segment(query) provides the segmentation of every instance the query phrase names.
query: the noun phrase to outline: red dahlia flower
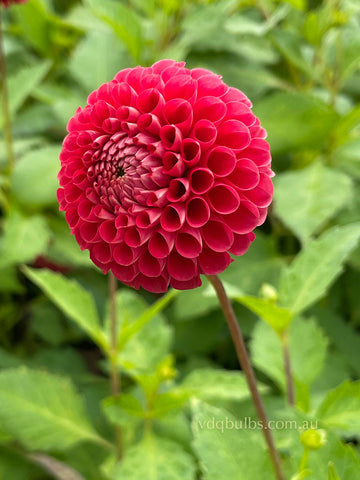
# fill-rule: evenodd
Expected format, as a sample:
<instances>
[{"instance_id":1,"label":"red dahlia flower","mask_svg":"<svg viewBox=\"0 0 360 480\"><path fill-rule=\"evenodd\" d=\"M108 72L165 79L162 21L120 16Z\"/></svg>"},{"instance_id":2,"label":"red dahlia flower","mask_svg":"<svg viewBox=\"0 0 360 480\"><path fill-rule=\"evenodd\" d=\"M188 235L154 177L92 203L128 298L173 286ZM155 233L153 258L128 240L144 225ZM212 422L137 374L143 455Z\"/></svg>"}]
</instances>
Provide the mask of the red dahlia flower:
<instances>
[{"instance_id":1,"label":"red dahlia flower","mask_svg":"<svg viewBox=\"0 0 360 480\"><path fill-rule=\"evenodd\" d=\"M0 6L2 5L6 7L6 8L10 6L12 4L19 4L24 3L28 0L0 0Z\"/></svg>"},{"instance_id":2,"label":"red dahlia flower","mask_svg":"<svg viewBox=\"0 0 360 480\"><path fill-rule=\"evenodd\" d=\"M130 286L156 292L165 292L169 285L178 289L188 289L201 285L200 274L219 274L233 261L229 254L243 255L255 237L253 229L264 222L273 193L270 149L265 139L266 133L251 110L251 102L241 91L227 86L218 75L201 68L190 70L172 60L162 60L147 68L139 67L122 70L110 81L89 95L87 107L78 109L68 124L68 134L64 141L60 157L62 167L59 173L58 201L67 221L81 248L89 250L91 259L105 273L110 270L120 280Z\"/></svg>"}]
</instances>

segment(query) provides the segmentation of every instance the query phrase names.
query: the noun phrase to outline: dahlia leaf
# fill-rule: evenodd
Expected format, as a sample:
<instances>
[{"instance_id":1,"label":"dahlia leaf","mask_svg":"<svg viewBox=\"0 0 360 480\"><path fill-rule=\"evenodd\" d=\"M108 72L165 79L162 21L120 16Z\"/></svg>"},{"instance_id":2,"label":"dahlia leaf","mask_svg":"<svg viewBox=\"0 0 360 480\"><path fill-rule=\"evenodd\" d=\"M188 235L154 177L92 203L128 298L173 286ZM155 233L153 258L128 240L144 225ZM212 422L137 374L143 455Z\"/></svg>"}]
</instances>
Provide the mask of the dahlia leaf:
<instances>
[{"instance_id":1,"label":"dahlia leaf","mask_svg":"<svg viewBox=\"0 0 360 480\"><path fill-rule=\"evenodd\" d=\"M96 0L86 0L85 3L92 11L96 15L111 27L116 35L123 41L131 55L133 56L136 61L139 61L141 53L142 39L142 34L143 28L141 24L140 19L135 12L123 4L109 0L103 0L99 2Z\"/></svg>"},{"instance_id":2,"label":"dahlia leaf","mask_svg":"<svg viewBox=\"0 0 360 480\"><path fill-rule=\"evenodd\" d=\"M360 224L355 223L340 227L334 227L328 230L317 239L309 242L304 250L299 253L293 262L284 272L280 280L279 297L279 301L280 305L291 310L293 314L299 314L322 297L326 292L328 288L339 275L342 270L343 264L358 243L360 236Z\"/></svg>"},{"instance_id":3,"label":"dahlia leaf","mask_svg":"<svg viewBox=\"0 0 360 480\"><path fill-rule=\"evenodd\" d=\"M321 149L331 129L337 122L339 117L337 113L323 101L313 96L303 93L297 93L279 92L268 96L258 102L254 108L255 115L261 118L262 124L267 131L270 141L272 153L274 155L312 148L317 149Z\"/></svg>"},{"instance_id":4,"label":"dahlia leaf","mask_svg":"<svg viewBox=\"0 0 360 480\"><path fill-rule=\"evenodd\" d=\"M275 197L274 209L275 213L300 239L304 243L315 233L319 231L335 214L349 202L352 196L352 183L350 178L345 174L316 162L303 170L287 172L277 176L275 180Z\"/></svg>"},{"instance_id":5,"label":"dahlia leaf","mask_svg":"<svg viewBox=\"0 0 360 480\"><path fill-rule=\"evenodd\" d=\"M41 82L51 67L51 61L45 60L29 66L24 67L13 75L9 77L9 95L10 111L13 116L16 113L31 93Z\"/></svg>"},{"instance_id":6,"label":"dahlia leaf","mask_svg":"<svg viewBox=\"0 0 360 480\"><path fill-rule=\"evenodd\" d=\"M0 450L0 478L3 479L7 478L13 480L35 480L39 479L40 469L23 456L23 454L17 451L13 448L2 443Z\"/></svg>"},{"instance_id":7,"label":"dahlia leaf","mask_svg":"<svg viewBox=\"0 0 360 480\"><path fill-rule=\"evenodd\" d=\"M76 48L69 65L70 70L72 74L87 91L91 91L115 76L122 62L126 61L124 58L124 48L119 40L111 30L107 29L100 31L90 31L86 37L82 40ZM95 56L96 62L93 61Z\"/></svg>"},{"instance_id":8,"label":"dahlia leaf","mask_svg":"<svg viewBox=\"0 0 360 480\"><path fill-rule=\"evenodd\" d=\"M0 267L3 268L15 264L32 261L39 255L45 251L48 242L50 238L50 231L44 218L39 215L27 217L24 216L16 210L12 210L5 221L4 230L4 235L1 240L0 249L1 256Z\"/></svg>"},{"instance_id":9,"label":"dahlia leaf","mask_svg":"<svg viewBox=\"0 0 360 480\"><path fill-rule=\"evenodd\" d=\"M123 459L116 467L111 477L112 480L141 480L145 478L149 480L194 480L196 469L195 462L192 456L183 449L179 444L167 439L166 439L149 434L144 437L142 441L128 450Z\"/></svg>"},{"instance_id":10,"label":"dahlia leaf","mask_svg":"<svg viewBox=\"0 0 360 480\"><path fill-rule=\"evenodd\" d=\"M62 275L46 269L34 269L27 267L22 268L27 277L35 283L57 306L98 344L103 345L104 337L101 330L99 317L92 297L80 284L73 280L68 279Z\"/></svg>"},{"instance_id":11,"label":"dahlia leaf","mask_svg":"<svg viewBox=\"0 0 360 480\"><path fill-rule=\"evenodd\" d=\"M292 372L294 379L299 386L309 387L316 379L320 375L325 363L328 342L322 331L313 319L306 320L302 318L297 317L292 322L289 329L289 349L291 362ZM251 345L252 359L255 366L267 375L285 392L285 376L281 342L280 338L269 325L263 322L259 322L256 326L253 333L253 337Z\"/></svg>"},{"instance_id":12,"label":"dahlia leaf","mask_svg":"<svg viewBox=\"0 0 360 480\"><path fill-rule=\"evenodd\" d=\"M119 361L123 368L130 372L151 373L164 356L168 354L170 347L172 336L172 331L165 321L163 317L159 314L161 310L175 294L170 293L150 307L138 294L130 290L122 290L117 292L116 298L117 302L119 341ZM110 327L109 308L107 308L107 312L105 316L105 328L108 346L110 344Z\"/></svg>"},{"instance_id":13,"label":"dahlia leaf","mask_svg":"<svg viewBox=\"0 0 360 480\"><path fill-rule=\"evenodd\" d=\"M82 400L68 379L41 371L29 370L21 366L20 368L5 370L0 373L0 422L3 430L14 437L31 450L41 450L45 451L54 450L60 451L65 450L82 441L88 441L105 446L107 442L100 437L93 428L88 420Z\"/></svg>"},{"instance_id":14,"label":"dahlia leaf","mask_svg":"<svg viewBox=\"0 0 360 480\"><path fill-rule=\"evenodd\" d=\"M288 309L282 308L278 306L272 301L267 299L263 299L251 296L242 296L235 299L242 304L254 313L260 317L266 322L278 333L282 333L289 325L292 319L292 314Z\"/></svg>"},{"instance_id":15,"label":"dahlia leaf","mask_svg":"<svg viewBox=\"0 0 360 480\"><path fill-rule=\"evenodd\" d=\"M203 480L226 480L230 479L243 480L259 480L264 478L264 472L266 472L266 479L271 480L275 478L270 465L270 461L265 449L257 419L249 418L254 425L248 429L244 426L244 420L237 419L226 410L217 408L195 400L192 405L193 416L192 427L194 438L193 446L200 461L200 467L203 473ZM242 429L240 425L242 421Z\"/></svg>"},{"instance_id":16,"label":"dahlia leaf","mask_svg":"<svg viewBox=\"0 0 360 480\"><path fill-rule=\"evenodd\" d=\"M58 186L57 175L59 164L58 156L61 147L54 145L35 150L30 151L21 158L16 164L13 175L12 190L18 201L23 205L37 207L41 207L51 205L57 201L56 196L56 190Z\"/></svg>"},{"instance_id":17,"label":"dahlia leaf","mask_svg":"<svg viewBox=\"0 0 360 480\"><path fill-rule=\"evenodd\" d=\"M316 417L330 427L358 434L360 427L360 381L352 382L346 381L334 390L329 392L317 411Z\"/></svg>"},{"instance_id":18,"label":"dahlia leaf","mask_svg":"<svg viewBox=\"0 0 360 480\"><path fill-rule=\"evenodd\" d=\"M246 380L241 372L235 371L227 371L222 369L202 368L194 370L188 375L184 379L179 388L188 392L189 396L207 401L216 400L225 400L240 401L249 398L250 394ZM261 391L268 389L262 385L258 385Z\"/></svg>"},{"instance_id":19,"label":"dahlia leaf","mask_svg":"<svg viewBox=\"0 0 360 480\"><path fill-rule=\"evenodd\" d=\"M150 321L167 306L170 301L178 295L179 290L170 289L167 293L149 307L130 325L124 327L121 333L119 341L120 345L124 345L129 339L143 328Z\"/></svg>"}]
</instances>

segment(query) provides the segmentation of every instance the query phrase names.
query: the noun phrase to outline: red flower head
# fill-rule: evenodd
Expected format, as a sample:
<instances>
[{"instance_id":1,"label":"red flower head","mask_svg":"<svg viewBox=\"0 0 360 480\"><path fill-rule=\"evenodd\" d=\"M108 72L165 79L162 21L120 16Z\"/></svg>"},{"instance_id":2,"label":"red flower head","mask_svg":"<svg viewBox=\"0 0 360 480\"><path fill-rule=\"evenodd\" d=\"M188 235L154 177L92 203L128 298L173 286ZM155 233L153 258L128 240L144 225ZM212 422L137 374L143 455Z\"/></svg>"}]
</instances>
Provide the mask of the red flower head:
<instances>
[{"instance_id":1,"label":"red flower head","mask_svg":"<svg viewBox=\"0 0 360 480\"><path fill-rule=\"evenodd\" d=\"M28 0L0 0L0 6L2 5L6 8L10 6L12 4L19 4L24 3Z\"/></svg>"},{"instance_id":2,"label":"red flower head","mask_svg":"<svg viewBox=\"0 0 360 480\"><path fill-rule=\"evenodd\" d=\"M122 70L111 80L89 95L87 107L78 109L68 124L68 134L64 141L60 158L62 167L58 176L61 187L58 191L60 209L65 211L65 217L81 248L89 250L91 259L104 273L111 270L118 279L130 286L156 292L165 292L169 285L178 289L188 289L201 285L200 274L216 274L222 272L232 261L230 254L243 255L255 237L253 229L264 222L273 193L270 149L265 139L266 133L251 110L251 102L241 91L227 86L218 75L204 69L187 69L184 62L162 60L147 68L139 67Z\"/></svg>"}]
</instances>

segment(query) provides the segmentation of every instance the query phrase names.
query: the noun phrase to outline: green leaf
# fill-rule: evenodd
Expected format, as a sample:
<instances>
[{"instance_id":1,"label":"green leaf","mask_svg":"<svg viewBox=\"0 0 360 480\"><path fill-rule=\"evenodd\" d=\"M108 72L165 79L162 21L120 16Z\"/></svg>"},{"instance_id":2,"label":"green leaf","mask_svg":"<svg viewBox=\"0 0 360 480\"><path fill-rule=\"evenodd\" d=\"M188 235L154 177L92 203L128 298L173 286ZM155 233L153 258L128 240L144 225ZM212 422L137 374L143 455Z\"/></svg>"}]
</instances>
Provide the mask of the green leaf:
<instances>
[{"instance_id":1,"label":"green leaf","mask_svg":"<svg viewBox=\"0 0 360 480\"><path fill-rule=\"evenodd\" d=\"M124 425L134 422L134 417L144 419L146 416L146 412L143 407L139 400L134 396L130 394L123 393L115 397L109 397L102 401L102 405L104 412L110 421L115 424Z\"/></svg>"},{"instance_id":2,"label":"green leaf","mask_svg":"<svg viewBox=\"0 0 360 480\"><path fill-rule=\"evenodd\" d=\"M145 478L148 480L193 480L195 475L195 463L193 458L178 444L172 441L151 435L147 435L140 443L130 448L121 462L116 468L114 473L111 477L112 480L142 480Z\"/></svg>"},{"instance_id":3,"label":"green leaf","mask_svg":"<svg viewBox=\"0 0 360 480\"><path fill-rule=\"evenodd\" d=\"M322 331L313 319L306 320L298 317L293 320L290 326L288 338L290 358L293 376L295 381L300 384L309 387L315 380L321 372L325 362L327 346L327 340L324 336ZM268 324L259 321L253 332L253 338L251 344L252 359L256 367L268 375L271 379L275 381L280 388L285 392L285 381L284 364L280 337L274 332Z\"/></svg>"},{"instance_id":4,"label":"green leaf","mask_svg":"<svg viewBox=\"0 0 360 480\"><path fill-rule=\"evenodd\" d=\"M56 203L56 191L58 187L57 174L60 168L59 155L61 146L48 146L37 150L33 150L24 155L16 164L15 169L13 174L12 187L13 192L19 202L24 206L43 207Z\"/></svg>"},{"instance_id":5,"label":"green leaf","mask_svg":"<svg viewBox=\"0 0 360 480\"><path fill-rule=\"evenodd\" d=\"M46 451L53 450L61 451L71 447L75 444L85 440L104 445L106 443L95 431L87 419L83 403L81 399L68 379L39 371L33 371L22 368L5 370L0 373L0 420L1 428L12 435L29 449Z\"/></svg>"},{"instance_id":6,"label":"green leaf","mask_svg":"<svg viewBox=\"0 0 360 480\"><path fill-rule=\"evenodd\" d=\"M259 101L254 108L254 112L260 119L262 124L268 133L269 139L273 154L275 155L285 152L292 152L312 148L321 150L328 136L331 129L336 123L338 116L325 102L308 94L302 93L285 93L281 92L266 96L264 99Z\"/></svg>"},{"instance_id":7,"label":"green leaf","mask_svg":"<svg viewBox=\"0 0 360 480\"><path fill-rule=\"evenodd\" d=\"M263 443L260 431L253 431L241 428L240 420L238 420L225 410L212 407L196 400L192 405L193 415L192 427L194 436L193 446L200 462L204 480L227 480L231 479L238 480L263 480L265 471L267 480L274 479L268 456ZM253 420L256 425L257 421Z\"/></svg>"},{"instance_id":8,"label":"green leaf","mask_svg":"<svg viewBox=\"0 0 360 480\"><path fill-rule=\"evenodd\" d=\"M303 170L286 172L279 175L275 178L274 213L299 237L302 242L306 242L310 236L317 232L343 207L350 201L352 194L352 181L347 175L316 162Z\"/></svg>"},{"instance_id":9,"label":"green leaf","mask_svg":"<svg viewBox=\"0 0 360 480\"><path fill-rule=\"evenodd\" d=\"M94 90L100 85L111 80L119 70L126 67L129 62L125 55L124 49L118 39L111 30L107 29L103 31L90 30L87 36L78 44L69 64L70 72L88 92ZM94 63L94 57L98 60Z\"/></svg>"},{"instance_id":10,"label":"green leaf","mask_svg":"<svg viewBox=\"0 0 360 480\"><path fill-rule=\"evenodd\" d=\"M24 8L14 8L14 12L16 16L16 20L22 31L23 36L30 45L43 54L47 54L49 50L50 39L49 18L49 11L45 6L43 1L39 0L32 0L32 1L20 6Z\"/></svg>"},{"instance_id":11,"label":"green leaf","mask_svg":"<svg viewBox=\"0 0 360 480\"><path fill-rule=\"evenodd\" d=\"M314 319L307 319L297 318L291 326L290 330L289 347L291 359L292 373L297 381L308 386L312 384L320 374L323 368L325 363L328 341L323 332Z\"/></svg>"},{"instance_id":12,"label":"green leaf","mask_svg":"<svg viewBox=\"0 0 360 480\"><path fill-rule=\"evenodd\" d=\"M337 475L335 467L333 462L329 462L328 469L328 480L341 480L339 476Z\"/></svg>"},{"instance_id":13,"label":"green leaf","mask_svg":"<svg viewBox=\"0 0 360 480\"><path fill-rule=\"evenodd\" d=\"M131 290L124 289L117 292L116 296L118 317L119 345L120 350L119 355L119 364L130 373L134 374L145 373L152 373L154 369L163 357L169 352L172 335L171 329L165 322L163 317L158 313L172 297L171 293L163 300L151 307L144 301L140 295ZM110 326L109 313L106 314L105 325L107 326L108 344L110 344ZM122 343L122 337L123 333L126 341Z\"/></svg>"},{"instance_id":14,"label":"green leaf","mask_svg":"<svg viewBox=\"0 0 360 480\"><path fill-rule=\"evenodd\" d=\"M44 218L39 215L25 217L17 211L12 210L5 221L4 228L4 234L1 240L0 247L1 256L0 267L4 268L11 265L33 261L39 255L44 252L50 237L50 232L48 227Z\"/></svg>"},{"instance_id":15,"label":"green leaf","mask_svg":"<svg viewBox=\"0 0 360 480\"><path fill-rule=\"evenodd\" d=\"M24 267L23 270L27 277L35 283L49 298L53 302L72 320L83 330L92 337L94 341L103 346L104 336L101 330L100 323L98 315L93 298L80 284L73 280L68 279L59 273L44 269L41 270Z\"/></svg>"},{"instance_id":16,"label":"green leaf","mask_svg":"<svg viewBox=\"0 0 360 480\"><path fill-rule=\"evenodd\" d=\"M334 390L330 392L317 410L317 418L330 427L348 431L358 435L360 428L360 381L354 382L346 381Z\"/></svg>"},{"instance_id":17,"label":"green leaf","mask_svg":"<svg viewBox=\"0 0 360 480\"><path fill-rule=\"evenodd\" d=\"M279 293L279 304L290 309L295 315L305 310L323 296L331 284L342 271L342 266L351 252L357 245L360 235L360 224L356 223L340 227L334 227L328 230L317 239L309 242L302 252L299 253L291 265L284 272L281 278Z\"/></svg>"},{"instance_id":18,"label":"green leaf","mask_svg":"<svg viewBox=\"0 0 360 480\"><path fill-rule=\"evenodd\" d=\"M266 322L278 333L282 333L289 325L292 319L292 315L290 311L284 308L279 307L270 299L263 299L255 297L249 296L243 296L241 297L237 297L236 300L261 318Z\"/></svg>"},{"instance_id":19,"label":"green leaf","mask_svg":"<svg viewBox=\"0 0 360 480\"><path fill-rule=\"evenodd\" d=\"M241 372L229 371L220 369L202 368L200 369L194 370L184 379L179 388L189 392L189 395L204 400L227 400L240 401L251 396L245 378ZM264 391L264 388L259 387Z\"/></svg>"},{"instance_id":20,"label":"green leaf","mask_svg":"<svg viewBox=\"0 0 360 480\"><path fill-rule=\"evenodd\" d=\"M143 27L138 16L134 11L123 4L112 0L103 0L99 2L96 0L85 0L85 4L91 9L93 13L109 25L117 36L123 41L131 55L133 56L136 61L140 61L142 42L142 37Z\"/></svg>"},{"instance_id":21,"label":"green leaf","mask_svg":"<svg viewBox=\"0 0 360 480\"><path fill-rule=\"evenodd\" d=\"M149 307L133 322L129 326L124 326L120 333L119 339L119 343L121 346L125 345L130 338L141 330L149 322L159 313L161 313L164 309L178 294L179 290L170 289L167 293Z\"/></svg>"},{"instance_id":22,"label":"green leaf","mask_svg":"<svg viewBox=\"0 0 360 480\"><path fill-rule=\"evenodd\" d=\"M30 94L40 83L48 72L51 66L51 61L45 60L32 65L23 67L15 74L9 77L8 81L9 85L9 105L11 114L14 115L19 109Z\"/></svg>"}]
</instances>

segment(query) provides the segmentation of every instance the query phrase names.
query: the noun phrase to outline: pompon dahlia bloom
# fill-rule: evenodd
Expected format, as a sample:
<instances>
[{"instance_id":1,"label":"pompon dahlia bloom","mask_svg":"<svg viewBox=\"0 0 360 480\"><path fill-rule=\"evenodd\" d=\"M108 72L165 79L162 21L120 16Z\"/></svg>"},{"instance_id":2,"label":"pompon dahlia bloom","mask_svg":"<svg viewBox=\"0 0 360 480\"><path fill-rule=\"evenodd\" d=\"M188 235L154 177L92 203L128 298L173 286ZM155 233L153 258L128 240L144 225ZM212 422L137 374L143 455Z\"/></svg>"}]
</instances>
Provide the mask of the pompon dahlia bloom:
<instances>
[{"instance_id":1,"label":"pompon dahlia bloom","mask_svg":"<svg viewBox=\"0 0 360 480\"><path fill-rule=\"evenodd\" d=\"M241 91L227 86L218 75L201 68L187 69L184 62L162 60L147 68L139 67L122 70L109 82L90 94L86 108L79 108L68 124L68 134L64 141L60 157L62 167L59 173L58 201L67 221L81 248L89 250L91 259L105 273L111 270L120 281L134 288L142 287L153 292L165 292L170 285L177 289L189 289L201 285L200 274L219 274L233 261L229 254L243 255L255 237L253 230L264 222L273 193L270 148L265 139L266 133L251 110L251 102Z\"/></svg>"},{"instance_id":2,"label":"pompon dahlia bloom","mask_svg":"<svg viewBox=\"0 0 360 480\"><path fill-rule=\"evenodd\" d=\"M0 7L3 6L8 7L12 4L19 4L24 3L28 0L0 0Z\"/></svg>"}]
</instances>

